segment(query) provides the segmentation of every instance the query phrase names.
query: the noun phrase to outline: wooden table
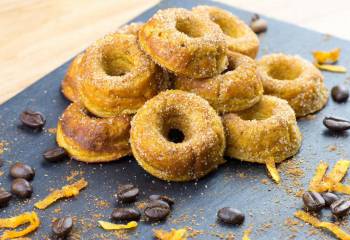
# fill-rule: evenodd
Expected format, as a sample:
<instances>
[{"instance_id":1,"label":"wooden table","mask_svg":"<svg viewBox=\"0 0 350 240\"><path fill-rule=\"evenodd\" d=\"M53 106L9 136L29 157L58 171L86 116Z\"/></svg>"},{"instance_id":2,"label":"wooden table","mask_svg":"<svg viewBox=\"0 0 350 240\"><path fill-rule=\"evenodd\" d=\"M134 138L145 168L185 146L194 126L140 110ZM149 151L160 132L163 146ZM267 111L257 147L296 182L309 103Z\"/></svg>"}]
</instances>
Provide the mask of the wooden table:
<instances>
[{"instance_id":1,"label":"wooden table","mask_svg":"<svg viewBox=\"0 0 350 240\"><path fill-rule=\"evenodd\" d=\"M5 101L17 93L66 61L73 56L84 49L95 40L107 33L115 30L116 28L158 2L158 0L63 0L0 0L0 103ZM347 25L350 19L350 2L346 0L292 0L220 0L224 2L245 9L263 14L337 36L350 39L350 32Z\"/></svg>"}]
</instances>

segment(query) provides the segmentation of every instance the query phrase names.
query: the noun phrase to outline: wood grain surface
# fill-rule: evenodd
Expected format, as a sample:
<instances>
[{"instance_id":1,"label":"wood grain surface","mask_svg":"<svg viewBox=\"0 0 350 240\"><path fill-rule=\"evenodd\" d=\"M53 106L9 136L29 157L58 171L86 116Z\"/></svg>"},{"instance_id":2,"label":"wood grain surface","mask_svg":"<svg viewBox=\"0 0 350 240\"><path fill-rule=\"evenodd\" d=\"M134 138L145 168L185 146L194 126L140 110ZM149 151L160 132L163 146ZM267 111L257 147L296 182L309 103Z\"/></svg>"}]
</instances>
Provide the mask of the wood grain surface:
<instances>
[{"instance_id":1,"label":"wood grain surface","mask_svg":"<svg viewBox=\"0 0 350 240\"><path fill-rule=\"evenodd\" d=\"M95 40L107 33L115 30L116 28L155 4L159 0L73 0L0 0L0 91L0 103L5 101L69 59L84 49ZM350 39L350 33L347 29L347 23L350 19L349 14L350 5L348 0L335 0L331 2L327 0L297 0L293 1L287 0L220 0L231 5L270 16L316 30L345 38Z\"/></svg>"}]
</instances>

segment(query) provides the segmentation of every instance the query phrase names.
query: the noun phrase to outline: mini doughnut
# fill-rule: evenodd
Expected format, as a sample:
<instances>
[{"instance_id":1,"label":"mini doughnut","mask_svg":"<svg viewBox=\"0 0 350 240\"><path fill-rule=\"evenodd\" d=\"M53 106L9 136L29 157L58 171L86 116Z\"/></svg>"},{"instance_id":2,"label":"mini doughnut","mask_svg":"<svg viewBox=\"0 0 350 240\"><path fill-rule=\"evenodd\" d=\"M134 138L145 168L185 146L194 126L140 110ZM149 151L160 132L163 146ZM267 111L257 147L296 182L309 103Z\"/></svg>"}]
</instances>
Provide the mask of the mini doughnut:
<instances>
[{"instance_id":1,"label":"mini doughnut","mask_svg":"<svg viewBox=\"0 0 350 240\"><path fill-rule=\"evenodd\" d=\"M74 159L89 163L104 162L112 161L131 154L131 150L129 144L129 135L131 116L123 115L116 117L104 118L100 118L90 115L87 110L77 103L72 103L64 112L59 120L57 130L57 139L58 145L66 150Z\"/></svg>"},{"instance_id":2,"label":"mini doughnut","mask_svg":"<svg viewBox=\"0 0 350 240\"><path fill-rule=\"evenodd\" d=\"M118 33L125 34L131 34L137 36L140 29L143 25L145 23L139 22L134 22L136 23L132 23L121 26L116 32Z\"/></svg>"},{"instance_id":3,"label":"mini doughnut","mask_svg":"<svg viewBox=\"0 0 350 240\"><path fill-rule=\"evenodd\" d=\"M300 117L317 111L323 108L327 102L328 98L328 92L323 82L323 77L320 71L311 63L298 56L294 56L282 54L271 54L263 57L258 61L258 73L261 77L265 94L273 95L281 98L287 100L295 112L297 117Z\"/></svg>"},{"instance_id":4,"label":"mini doughnut","mask_svg":"<svg viewBox=\"0 0 350 240\"><path fill-rule=\"evenodd\" d=\"M73 102L74 102L78 101L79 97L78 88L77 90L79 80L80 80L80 70L81 61L83 57L83 52L75 57L69 67L63 80L61 84L61 90L65 97L69 100Z\"/></svg>"},{"instance_id":5,"label":"mini doughnut","mask_svg":"<svg viewBox=\"0 0 350 240\"><path fill-rule=\"evenodd\" d=\"M272 159L277 163L282 161L296 154L301 146L301 134L297 125L294 111L286 101L273 96L264 95L259 103L248 109L237 113L230 113L223 116L223 123L225 128L227 144L226 155L230 157L250 162L265 163L268 159Z\"/></svg>"},{"instance_id":6,"label":"mini doughnut","mask_svg":"<svg viewBox=\"0 0 350 240\"><path fill-rule=\"evenodd\" d=\"M185 92L178 90L168 90L147 101L143 107L141 107L134 117L131 124L131 136L130 141L133 154L141 167L154 176L164 180L173 181L187 181L200 178L215 169L224 162L223 156L225 145L225 139L223 127L220 117L216 113L214 109L202 98L194 94Z\"/></svg>"},{"instance_id":7,"label":"mini doughnut","mask_svg":"<svg viewBox=\"0 0 350 240\"><path fill-rule=\"evenodd\" d=\"M222 9L216 7L206 6L199 6L192 9L193 12L209 17L212 21L219 25L223 32L224 32L227 45L229 51L239 52L252 58L255 58L258 52L259 48L259 40L256 34L252 31L248 25L247 25L240 19L229 12Z\"/></svg>"},{"instance_id":8,"label":"mini doughnut","mask_svg":"<svg viewBox=\"0 0 350 240\"><path fill-rule=\"evenodd\" d=\"M228 60L229 64L227 69L221 74L211 78L203 79L193 79L182 77L175 78L175 88L178 89L195 93L204 98L210 103L212 107L220 113L241 111L250 107L257 103L261 99L263 92L263 87L260 79L257 74L257 67L255 61L252 59L239 53L229 52L228 55Z\"/></svg>"},{"instance_id":9,"label":"mini doughnut","mask_svg":"<svg viewBox=\"0 0 350 240\"><path fill-rule=\"evenodd\" d=\"M164 10L160 10L147 22L141 28L139 32L139 42L143 50L152 57L155 62L178 75L196 78L200 78L211 77L221 72L226 68L227 62L226 54L227 50L224 35L219 27L208 19L185 9L179 8L171 8Z\"/></svg>"},{"instance_id":10,"label":"mini doughnut","mask_svg":"<svg viewBox=\"0 0 350 240\"><path fill-rule=\"evenodd\" d=\"M101 117L108 117L123 114L128 114L135 113L146 101L154 96L160 91L159 87L164 85L162 82L167 80L163 70L141 51L138 45L136 36L129 34L122 34L114 33L106 36L98 41L87 49L82 60L81 82L79 86L80 99L85 107L94 114Z\"/></svg>"}]
</instances>

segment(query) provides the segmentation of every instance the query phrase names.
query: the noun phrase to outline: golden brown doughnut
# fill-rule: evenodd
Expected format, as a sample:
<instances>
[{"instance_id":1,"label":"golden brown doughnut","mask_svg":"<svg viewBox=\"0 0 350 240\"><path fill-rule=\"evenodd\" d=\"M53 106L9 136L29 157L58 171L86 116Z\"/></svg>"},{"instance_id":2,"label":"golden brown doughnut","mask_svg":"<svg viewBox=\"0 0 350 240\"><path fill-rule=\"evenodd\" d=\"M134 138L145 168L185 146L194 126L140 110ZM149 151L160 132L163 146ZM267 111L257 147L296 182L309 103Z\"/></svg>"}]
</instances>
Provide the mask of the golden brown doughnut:
<instances>
[{"instance_id":1,"label":"golden brown doughnut","mask_svg":"<svg viewBox=\"0 0 350 240\"><path fill-rule=\"evenodd\" d=\"M285 100L272 96L264 95L259 103L248 109L237 113L230 113L223 116L223 122L226 133L226 140L227 144L226 151L227 156L245 161L261 163L265 163L268 159L272 159L277 163L282 161L296 154L301 146L301 134L297 125L294 111Z\"/></svg>"},{"instance_id":2,"label":"golden brown doughnut","mask_svg":"<svg viewBox=\"0 0 350 240\"><path fill-rule=\"evenodd\" d=\"M262 79L265 94L273 95L281 98L287 100L295 112L297 117L304 116L322 109L327 102L328 98L328 92L323 82L323 76L319 70L311 63L298 56L284 55L286 54L272 54L262 57L258 62L258 72Z\"/></svg>"},{"instance_id":3,"label":"golden brown doughnut","mask_svg":"<svg viewBox=\"0 0 350 240\"><path fill-rule=\"evenodd\" d=\"M214 77L205 79L193 79L182 77L177 77L175 81L175 88L178 89L195 93L204 98L210 103L212 107L220 113L241 111L250 107L257 103L261 99L263 92L263 87L260 79L257 74L257 67L255 61L252 59L239 53L229 52L228 57L229 64L227 70L220 74Z\"/></svg>"},{"instance_id":4,"label":"golden brown doughnut","mask_svg":"<svg viewBox=\"0 0 350 240\"><path fill-rule=\"evenodd\" d=\"M220 26L225 35L226 42L228 47L228 50L241 53L255 59L259 49L259 40L256 34L252 31L248 25L228 11L216 7L206 6L198 6L194 8L193 7L192 11L199 14L209 17L215 23Z\"/></svg>"},{"instance_id":5,"label":"golden brown doughnut","mask_svg":"<svg viewBox=\"0 0 350 240\"><path fill-rule=\"evenodd\" d=\"M79 98L79 95L77 87L78 87L78 83L80 79L81 61L83 57L83 52L75 57L69 67L63 80L61 84L61 88L62 92L67 99L73 102L77 102Z\"/></svg>"},{"instance_id":6,"label":"golden brown doughnut","mask_svg":"<svg viewBox=\"0 0 350 240\"><path fill-rule=\"evenodd\" d=\"M125 34L131 34L137 36L138 34L138 32L143 25L145 23L139 22L134 22L136 23L132 23L121 26L116 32L118 33Z\"/></svg>"},{"instance_id":7,"label":"golden brown doughnut","mask_svg":"<svg viewBox=\"0 0 350 240\"><path fill-rule=\"evenodd\" d=\"M131 150L129 144L129 135L131 116L123 115L115 117L104 118L100 118L90 115L87 110L77 103L72 103L64 112L59 120L57 130L57 141L59 146L64 148L73 158L81 161L91 163L112 161L131 154Z\"/></svg>"},{"instance_id":8,"label":"golden brown doughnut","mask_svg":"<svg viewBox=\"0 0 350 240\"><path fill-rule=\"evenodd\" d=\"M139 42L143 50L152 57L155 62L178 75L196 78L200 78L211 77L223 71L226 67L227 63L227 59L226 55L227 49L224 35L219 27L208 19L185 9L179 8L170 8L172 9L160 10L146 23L142 26L139 32Z\"/></svg>"},{"instance_id":9,"label":"golden brown doughnut","mask_svg":"<svg viewBox=\"0 0 350 240\"><path fill-rule=\"evenodd\" d=\"M161 83L167 80L162 69L158 66L146 55L140 49L135 36L128 34L122 34L114 33L106 36L98 41L86 50L82 61L81 82L79 86L80 99L85 107L94 114L101 117L105 117L135 113L146 101L154 96L160 91L159 87L165 85Z\"/></svg>"},{"instance_id":10,"label":"golden brown doughnut","mask_svg":"<svg viewBox=\"0 0 350 240\"><path fill-rule=\"evenodd\" d=\"M161 93L147 102L139 110L132 120L131 135L130 142L134 156L140 165L149 173L161 179L171 181L186 181L201 178L224 162L223 156L225 145L225 137L221 119L207 101L196 95L178 90L169 90ZM172 137L173 133L178 133L177 139Z\"/></svg>"}]
</instances>

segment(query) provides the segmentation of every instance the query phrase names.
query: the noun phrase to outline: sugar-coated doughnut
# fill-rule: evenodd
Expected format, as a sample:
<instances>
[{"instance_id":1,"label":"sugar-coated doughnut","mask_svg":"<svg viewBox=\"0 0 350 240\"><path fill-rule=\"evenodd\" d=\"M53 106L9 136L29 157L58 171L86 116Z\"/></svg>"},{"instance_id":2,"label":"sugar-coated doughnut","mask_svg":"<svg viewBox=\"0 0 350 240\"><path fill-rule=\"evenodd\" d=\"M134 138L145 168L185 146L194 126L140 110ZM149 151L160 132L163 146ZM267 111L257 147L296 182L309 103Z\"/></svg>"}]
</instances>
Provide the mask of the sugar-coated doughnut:
<instances>
[{"instance_id":1,"label":"sugar-coated doughnut","mask_svg":"<svg viewBox=\"0 0 350 240\"><path fill-rule=\"evenodd\" d=\"M125 115L114 117L104 118L100 118L93 116L87 112L87 110L78 103L72 103L64 112L60 118L58 124L56 137L59 146L64 148L74 159L89 163L104 162L112 161L131 154L131 150L129 144L129 135L131 116Z\"/></svg>"},{"instance_id":2,"label":"sugar-coated doughnut","mask_svg":"<svg viewBox=\"0 0 350 240\"><path fill-rule=\"evenodd\" d=\"M139 32L139 42L142 48L155 62L178 75L196 78L200 78L211 77L223 71L226 67L227 63L227 59L226 55L227 49L224 35L219 27L208 19L185 9L179 8L171 8L164 10L160 10L147 22L142 26Z\"/></svg>"},{"instance_id":3,"label":"sugar-coated doughnut","mask_svg":"<svg viewBox=\"0 0 350 240\"><path fill-rule=\"evenodd\" d=\"M328 98L328 91L325 86L323 80L323 76L319 70L311 63L298 56L287 55L279 53L281 54L274 54L266 55L258 61L258 72L261 78L263 85L265 94L273 95L281 98L287 100L295 112L297 117L300 117L317 111L323 108L327 102Z\"/></svg>"},{"instance_id":4,"label":"sugar-coated doughnut","mask_svg":"<svg viewBox=\"0 0 350 240\"><path fill-rule=\"evenodd\" d=\"M225 145L225 137L222 123L220 118L212 107L202 98L194 94L185 92L178 90L169 90L161 93L145 103L145 105L138 110L132 121L131 126L130 141L133 154L141 167L154 176L164 180L173 181L187 181L200 178L215 169L224 162L223 156Z\"/></svg>"},{"instance_id":5,"label":"sugar-coated doughnut","mask_svg":"<svg viewBox=\"0 0 350 240\"><path fill-rule=\"evenodd\" d=\"M87 49L82 60L81 81L79 85L79 97L84 106L91 112L96 115L102 117L108 117L123 114L131 114L136 112L138 108L142 106L144 102L156 95L160 91L159 87L165 85L161 83L168 80L163 70L152 61L146 54L142 52L138 45L136 36L129 34L124 34L114 33L106 36L98 41Z\"/></svg>"},{"instance_id":6,"label":"sugar-coated doughnut","mask_svg":"<svg viewBox=\"0 0 350 240\"><path fill-rule=\"evenodd\" d=\"M259 40L257 36L250 28L250 27L237 17L231 13L227 11L217 7L207 6L198 6L194 8L193 7L192 11L199 14L209 17L212 21L219 25L223 32L224 32L227 45L229 51L239 52L252 58L255 58L258 52L259 48Z\"/></svg>"},{"instance_id":7,"label":"sugar-coated doughnut","mask_svg":"<svg viewBox=\"0 0 350 240\"><path fill-rule=\"evenodd\" d=\"M301 146L301 134L297 125L295 114L293 110L286 101L276 97L264 95L259 103L248 109L237 113L230 113L223 116L223 122L226 133L226 140L227 144L226 151L227 156L245 161L261 163L265 163L268 159L272 159L277 163L282 161L296 154Z\"/></svg>"},{"instance_id":8,"label":"sugar-coated doughnut","mask_svg":"<svg viewBox=\"0 0 350 240\"><path fill-rule=\"evenodd\" d=\"M78 85L80 78L81 65L81 61L83 57L83 52L75 57L71 63L61 84L61 88L62 92L67 99L73 102L74 102L78 101L79 97L78 89Z\"/></svg>"},{"instance_id":9,"label":"sugar-coated doughnut","mask_svg":"<svg viewBox=\"0 0 350 240\"><path fill-rule=\"evenodd\" d=\"M239 53L229 52L228 57L229 64L227 70L220 74L211 78L201 79L194 79L182 77L177 77L175 80L175 88L178 89L195 93L200 96L206 99L211 105L215 109L220 113L241 111L250 107L257 103L261 99L263 92L263 87L260 79L257 74L257 67L255 61L252 59Z\"/></svg>"},{"instance_id":10,"label":"sugar-coated doughnut","mask_svg":"<svg viewBox=\"0 0 350 240\"><path fill-rule=\"evenodd\" d=\"M131 34L137 36L138 34L138 32L143 25L145 23L139 22L134 22L136 23L132 23L121 26L116 32L118 33L125 34Z\"/></svg>"}]
</instances>

